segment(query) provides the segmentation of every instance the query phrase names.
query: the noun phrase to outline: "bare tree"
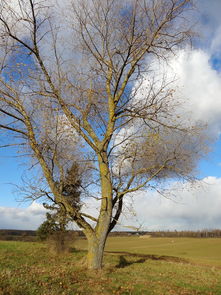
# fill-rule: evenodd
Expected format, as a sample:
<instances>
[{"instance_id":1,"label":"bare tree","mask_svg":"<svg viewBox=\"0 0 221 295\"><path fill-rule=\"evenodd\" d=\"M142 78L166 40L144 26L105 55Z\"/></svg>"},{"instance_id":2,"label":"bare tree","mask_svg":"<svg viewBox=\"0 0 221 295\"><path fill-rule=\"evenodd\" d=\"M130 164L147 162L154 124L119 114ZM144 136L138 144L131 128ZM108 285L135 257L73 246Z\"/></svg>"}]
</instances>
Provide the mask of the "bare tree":
<instances>
[{"instance_id":1,"label":"bare tree","mask_svg":"<svg viewBox=\"0 0 221 295\"><path fill-rule=\"evenodd\" d=\"M62 16L62 6L51 4L50 0L41 1L33 0L17 0L10 4L7 0L2 0L0 10L0 46L1 66L0 89L0 128L8 134L17 134L10 139L15 144L21 144L41 168L50 191L49 200L62 205L67 213L78 226L83 229L88 241L88 267L92 269L101 268L105 244L108 234L117 223L122 212L124 197L140 189L157 188L157 184L167 178L192 179L192 173L198 160L204 152L205 142L200 126L181 117L182 109L171 82L154 70L154 63L167 59L169 55L189 39L191 35L188 26L187 11L192 7L191 0L81 0L69 1ZM64 184L68 172L73 163L77 163L84 173L90 173L90 183L87 183L87 192L99 205L99 211L96 217L84 212L84 206L72 206L64 194ZM83 197L80 202L87 202L87 198ZM66 148L68 151L63 158L63 152Z\"/></svg>"}]
</instances>

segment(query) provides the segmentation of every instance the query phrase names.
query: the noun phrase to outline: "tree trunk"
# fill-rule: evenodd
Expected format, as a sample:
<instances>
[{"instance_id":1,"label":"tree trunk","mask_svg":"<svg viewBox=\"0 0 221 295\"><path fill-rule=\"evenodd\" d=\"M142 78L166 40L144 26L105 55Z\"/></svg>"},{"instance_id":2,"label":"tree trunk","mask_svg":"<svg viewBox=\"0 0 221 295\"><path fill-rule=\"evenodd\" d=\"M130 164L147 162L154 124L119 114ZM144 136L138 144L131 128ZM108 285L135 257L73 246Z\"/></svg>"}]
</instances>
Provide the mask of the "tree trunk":
<instances>
[{"instance_id":1,"label":"tree trunk","mask_svg":"<svg viewBox=\"0 0 221 295\"><path fill-rule=\"evenodd\" d=\"M101 186L101 190L102 198L100 212L98 219L98 221L93 233L85 231L86 236L88 241L88 254L87 259L88 269L101 269L102 265L104 250L105 245L111 221L112 213L112 184L108 165L108 161L106 153L103 153L102 158L100 155L98 156L100 173Z\"/></svg>"},{"instance_id":2,"label":"tree trunk","mask_svg":"<svg viewBox=\"0 0 221 295\"><path fill-rule=\"evenodd\" d=\"M88 269L101 269L102 267L103 257L105 244L106 242L106 238L104 239L94 237L90 237L88 240L88 246L87 263Z\"/></svg>"}]
</instances>

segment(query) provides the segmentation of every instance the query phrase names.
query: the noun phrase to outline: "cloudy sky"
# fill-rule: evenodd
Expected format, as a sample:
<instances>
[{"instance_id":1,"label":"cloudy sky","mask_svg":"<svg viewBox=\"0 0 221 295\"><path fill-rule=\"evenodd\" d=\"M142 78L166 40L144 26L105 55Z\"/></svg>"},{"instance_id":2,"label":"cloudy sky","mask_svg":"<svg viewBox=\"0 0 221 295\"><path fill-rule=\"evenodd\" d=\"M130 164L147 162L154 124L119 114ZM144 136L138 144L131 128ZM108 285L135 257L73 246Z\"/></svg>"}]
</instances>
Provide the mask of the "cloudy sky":
<instances>
[{"instance_id":1,"label":"cloudy sky","mask_svg":"<svg viewBox=\"0 0 221 295\"><path fill-rule=\"evenodd\" d=\"M138 226L142 224L142 228L145 230L174 229L181 230L213 228L221 228L221 216L220 212L221 204L221 141L220 137L221 131L221 20L220 16L221 6L221 0L198 0L197 28L200 38L195 41L193 48L180 51L171 61L169 71L175 72L179 82L180 90L184 96L189 98L189 102L195 118L206 121L208 125L208 129L215 141L212 151L207 158L199 163L199 176L201 180L195 188L187 185L177 188L175 184L173 185L169 199L160 196L155 192L141 192L132 200L128 200L129 205L133 202L134 212L133 216L126 214L121 222L125 225L129 226L133 225ZM40 204L34 203L25 203L17 202L18 198L14 184L19 184L22 175L26 167L22 165L22 159L19 160L16 153L11 149L0 149L0 228L21 229L36 229L44 219L45 215L45 210Z\"/></svg>"}]
</instances>

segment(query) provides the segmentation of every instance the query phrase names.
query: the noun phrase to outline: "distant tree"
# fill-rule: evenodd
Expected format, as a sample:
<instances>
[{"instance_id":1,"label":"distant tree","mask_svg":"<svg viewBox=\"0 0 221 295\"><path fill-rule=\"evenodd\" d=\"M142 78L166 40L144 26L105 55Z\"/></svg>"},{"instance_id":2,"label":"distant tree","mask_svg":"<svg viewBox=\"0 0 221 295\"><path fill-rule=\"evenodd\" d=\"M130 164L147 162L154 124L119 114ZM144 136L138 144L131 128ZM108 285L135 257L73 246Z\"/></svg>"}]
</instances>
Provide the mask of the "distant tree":
<instances>
[{"instance_id":1,"label":"distant tree","mask_svg":"<svg viewBox=\"0 0 221 295\"><path fill-rule=\"evenodd\" d=\"M169 55L187 41L191 35L187 12L192 6L191 0L84 0L66 1L68 6L62 16L61 13L64 2L60 8L57 1L13 0L15 1L1 0L0 7L0 129L6 132L10 144L17 144L25 150L25 154L31 155L32 165L41 167L46 184L37 197L46 197L53 203L60 208L82 229L88 240L88 268L97 269L102 267L103 253L108 234L117 224L123 209L125 196L140 190L159 189L159 183L168 178L177 179L193 180L193 170L205 151L206 143L202 126L181 116L181 105L171 80L169 83L152 65L158 61L168 60ZM74 187L72 176L74 176L73 162L78 164L82 193L73 197ZM87 197L92 197L98 208L98 214L88 213L82 203L87 203ZM17 134L12 139L9 134Z\"/></svg>"},{"instance_id":2,"label":"distant tree","mask_svg":"<svg viewBox=\"0 0 221 295\"><path fill-rule=\"evenodd\" d=\"M43 204L46 209L51 211L51 213L47 212L46 215L46 219L39 227L37 231L37 235L40 240L49 240L54 243L57 252L64 252L67 247L66 243L68 239L69 234L68 229L68 225L72 219L69 215L65 208L63 204L57 203L52 199L51 200L50 205L46 203ZM80 197L81 191L80 192L81 185L81 181L78 176L78 171L79 171L78 167L75 162L67 172L65 179L61 182L56 184L61 187L62 194L73 208L77 208L79 209L81 205L80 201ZM49 196L49 193L46 195Z\"/></svg>"},{"instance_id":3,"label":"distant tree","mask_svg":"<svg viewBox=\"0 0 221 295\"><path fill-rule=\"evenodd\" d=\"M62 213L58 211L54 213L46 213L46 217L47 219L41 224L37 230L37 237L42 241L47 241L50 247L58 254L64 253L68 250L70 241L70 233L67 227L70 220L70 219L67 218L66 214ZM71 240L72 244L74 242L73 235L71 235Z\"/></svg>"},{"instance_id":4,"label":"distant tree","mask_svg":"<svg viewBox=\"0 0 221 295\"><path fill-rule=\"evenodd\" d=\"M52 214L48 213L46 213L46 220L41 224L37 230L36 234L38 238L42 241L44 241L49 238L49 236L56 232L61 230L61 229L59 225L56 221L56 220Z\"/></svg>"}]
</instances>

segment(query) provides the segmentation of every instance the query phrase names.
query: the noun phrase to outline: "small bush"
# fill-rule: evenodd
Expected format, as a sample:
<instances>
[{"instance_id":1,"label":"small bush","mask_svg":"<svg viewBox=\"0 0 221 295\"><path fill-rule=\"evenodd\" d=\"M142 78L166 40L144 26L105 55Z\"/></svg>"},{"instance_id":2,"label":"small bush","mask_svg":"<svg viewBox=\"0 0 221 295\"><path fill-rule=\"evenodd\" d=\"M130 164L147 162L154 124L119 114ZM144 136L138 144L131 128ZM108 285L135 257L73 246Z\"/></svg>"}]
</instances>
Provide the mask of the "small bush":
<instances>
[{"instance_id":1,"label":"small bush","mask_svg":"<svg viewBox=\"0 0 221 295\"><path fill-rule=\"evenodd\" d=\"M76 239L76 234L74 234L66 229L68 222L68 220L65 215L63 216L59 214L57 214L61 212L57 211L59 212L52 214L48 213L46 214L47 218L40 226L37 231L36 234L39 240L42 241L46 241L50 251L55 252L53 253L59 254L66 253L70 251L71 247L70 247Z\"/></svg>"},{"instance_id":2,"label":"small bush","mask_svg":"<svg viewBox=\"0 0 221 295\"><path fill-rule=\"evenodd\" d=\"M62 232L63 231L58 231L49 235L46 241L50 251L56 254L61 254L70 252L72 248L71 246L73 245L74 241L76 241L76 235L75 235L68 231Z\"/></svg>"}]
</instances>

